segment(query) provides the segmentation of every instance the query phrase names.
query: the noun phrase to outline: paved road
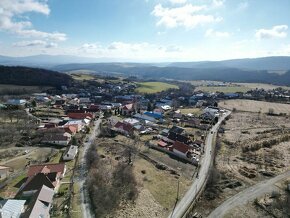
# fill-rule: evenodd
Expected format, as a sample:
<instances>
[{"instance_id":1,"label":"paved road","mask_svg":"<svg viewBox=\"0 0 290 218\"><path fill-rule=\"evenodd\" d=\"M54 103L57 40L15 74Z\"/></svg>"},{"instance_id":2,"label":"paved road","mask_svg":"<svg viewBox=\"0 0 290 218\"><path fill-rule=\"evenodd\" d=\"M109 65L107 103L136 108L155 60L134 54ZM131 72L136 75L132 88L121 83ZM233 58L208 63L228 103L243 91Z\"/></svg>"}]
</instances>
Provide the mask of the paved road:
<instances>
[{"instance_id":1,"label":"paved road","mask_svg":"<svg viewBox=\"0 0 290 218\"><path fill-rule=\"evenodd\" d=\"M173 212L168 216L171 218L179 218L183 217L183 216L191 204L195 199L197 195L202 188L207 179L212 161L212 155L213 146L213 141L216 135L215 133L216 133L221 123L230 113L228 110L221 118L220 118L218 123L213 126L208 135L206 139L205 146L205 152L200 164L199 176L200 177L195 179L190 188L186 193L183 198L179 201Z\"/></svg>"},{"instance_id":2,"label":"paved road","mask_svg":"<svg viewBox=\"0 0 290 218\"><path fill-rule=\"evenodd\" d=\"M224 216L227 212L234 208L238 206L244 205L258 197L264 195L262 194L270 193L273 191L279 189L274 184L288 177L290 177L290 171L288 171L284 173L268 180L263 181L246 189L230 198L224 202L211 213L208 217L209 218L220 218Z\"/></svg>"},{"instance_id":3,"label":"paved road","mask_svg":"<svg viewBox=\"0 0 290 218\"><path fill-rule=\"evenodd\" d=\"M88 137L88 141L84 143L84 148L80 162L80 166L81 166L79 182L80 186L82 210L83 216L84 218L88 218L95 217L95 216L91 214L91 209L89 201L86 200L89 199L89 198L87 190L84 184L85 183L86 175L86 170L87 172L86 165L85 154L92 144L97 136L100 134L100 124L102 120L101 119L96 120L94 124L94 128L92 129L91 133Z\"/></svg>"}]
</instances>

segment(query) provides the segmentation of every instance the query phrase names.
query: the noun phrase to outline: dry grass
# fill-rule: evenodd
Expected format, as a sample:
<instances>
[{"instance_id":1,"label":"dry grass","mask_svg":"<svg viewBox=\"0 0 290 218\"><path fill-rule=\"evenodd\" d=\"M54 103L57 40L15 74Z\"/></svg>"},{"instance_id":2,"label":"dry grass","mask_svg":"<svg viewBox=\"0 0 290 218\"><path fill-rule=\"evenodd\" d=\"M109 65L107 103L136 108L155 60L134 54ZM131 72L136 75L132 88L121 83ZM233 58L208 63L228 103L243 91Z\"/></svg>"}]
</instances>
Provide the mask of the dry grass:
<instances>
[{"instance_id":1,"label":"dry grass","mask_svg":"<svg viewBox=\"0 0 290 218\"><path fill-rule=\"evenodd\" d=\"M185 115L190 113L196 115L200 115L202 112L203 111L199 108L181 108L183 109L179 109L182 114L186 114Z\"/></svg>"},{"instance_id":2,"label":"dry grass","mask_svg":"<svg viewBox=\"0 0 290 218\"><path fill-rule=\"evenodd\" d=\"M142 159L139 159L134 162L134 171L138 179L142 178L144 187L150 191L156 201L165 208L171 210L174 206L177 194L177 189L178 179L167 171L163 171L156 169L154 165ZM180 197L184 195L184 194L188 189L192 181L187 180L182 177L179 178ZM142 169L146 171L146 175L141 173Z\"/></svg>"},{"instance_id":3,"label":"dry grass","mask_svg":"<svg viewBox=\"0 0 290 218\"><path fill-rule=\"evenodd\" d=\"M285 89L290 89L290 87L284 86L279 86L270 84L256 83L236 83L236 84L247 87L251 89L263 89L268 90L275 89L281 87Z\"/></svg>"},{"instance_id":4,"label":"dry grass","mask_svg":"<svg viewBox=\"0 0 290 218\"><path fill-rule=\"evenodd\" d=\"M267 102L251 100L237 99L235 100L231 100L221 101L219 104L220 107L226 108L232 110L235 108L239 111L254 112L268 113L269 111L269 109L273 109L275 114L284 113L289 114L290 112L290 104L286 104Z\"/></svg>"}]
</instances>

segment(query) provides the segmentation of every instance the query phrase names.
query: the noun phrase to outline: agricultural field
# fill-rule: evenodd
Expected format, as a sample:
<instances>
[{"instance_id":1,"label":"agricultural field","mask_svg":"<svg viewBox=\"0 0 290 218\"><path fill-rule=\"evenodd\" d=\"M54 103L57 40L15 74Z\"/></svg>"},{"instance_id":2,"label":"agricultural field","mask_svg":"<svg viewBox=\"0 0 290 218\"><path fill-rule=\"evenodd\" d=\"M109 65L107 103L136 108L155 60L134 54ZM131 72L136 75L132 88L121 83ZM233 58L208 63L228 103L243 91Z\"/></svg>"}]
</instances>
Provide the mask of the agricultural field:
<instances>
[{"instance_id":1,"label":"agricultural field","mask_svg":"<svg viewBox=\"0 0 290 218\"><path fill-rule=\"evenodd\" d=\"M75 72L71 74L71 77L76 80L82 81L87 80L95 80L96 78L96 77L87 73L78 73L80 72L76 73Z\"/></svg>"},{"instance_id":2,"label":"agricultural field","mask_svg":"<svg viewBox=\"0 0 290 218\"><path fill-rule=\"evenodd\" d=\"M140 83L137 83L138 87L136 90L137 92L141 93L145 93L149 94L156 93L168 90L169 89L178 89L178 86L176 85L171 84L162 82L144 82Z\"/></svg>"},{"instance_id":3,"label":"agricultural field","mask_svg":"<svg viewBox=\"0 0 290 218\"><path fill-rule=\"evenodd\" d=\"M231 86L198 86L195 90L195 91L212 92L216 92L231 93L242 92L246 92L250 90L251 90L251 88L243 86L237 86L239 85L234 86L230 85Z\"/></svg>"},{"instance_id":4,"label":"agricultural field","mask_svg":"<svg viewBox=\"0 0 290 218\"><path fill-rule=\"evenodd\" d=\"M277 114L284 113L289 114L290 110L290 104L273 103L269 102L251 100L237 99L235 100L228 100L219 102L219 106L228 109L233 110L234 108L239 111L254 112L269 113L269 110L273 110L273 113Z\"/></svg>"},{"instance_id":5,"label":"agricultural field","mask_svg":"<svg viewBox=\"0 0 290 218\"><path fill-rule=\"evenodd\" d=\"M250 89L261 89L268 90L275 89L280 87L284 89L290 89L290 87L286 86L279 86L270 84L256 83L235 83L235 84L246 87Z\"/></svg>"}]
</instances>

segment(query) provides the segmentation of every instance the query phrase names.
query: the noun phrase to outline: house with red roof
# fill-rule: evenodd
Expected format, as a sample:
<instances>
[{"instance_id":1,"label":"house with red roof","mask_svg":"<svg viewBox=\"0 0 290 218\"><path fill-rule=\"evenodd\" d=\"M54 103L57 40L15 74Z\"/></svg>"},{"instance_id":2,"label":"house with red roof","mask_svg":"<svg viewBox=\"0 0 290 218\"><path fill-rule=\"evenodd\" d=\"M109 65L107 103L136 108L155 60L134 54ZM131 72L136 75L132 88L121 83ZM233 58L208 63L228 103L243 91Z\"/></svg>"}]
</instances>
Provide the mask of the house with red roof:
<instances>
[{"instance_id":1,"label":"house with red roof","mask_svg":"<svg viewBox=\"0 0 290 218\"><path fill-rule=\"evenodd\" d=\"M17 196L30 196L37 192L40 188L44 185L56 191L58 190L60 184L60 180L64 177L66 171L66 167L65 163L58 163L54 164L48 163L47 164L33 165L30 166L27 173L27 178L26 182L22 185L17 194Z\"/></svg>"},{"instance_id":2,"label":"house with red roof","mask_svg":"<svg viewBox=\"0 0 290 218\"><path fill-rule=\"evenodd\" d=\"M125 115L130 115L133 111L134 113L134 104L132 103L128 104L127 104L123 106L122 107L122 114Z\"/></svg>"},{"instance_id":3,"label":"house with red roof","mask_svg":"<svg viewBox=\"0 0 290 218\"><path fill-rule=\"evenodd\" d=\"M93 119L94 117L95 116L91 113L68 113L67 116L71 119L81 120L84 119Z\"/></svg>"},{"instance_id":4,"label":"house with red roof","mask_svg":"<svg viewBox=\"0 0 290 218\"><path fill-rule=\"evenodd\" d=\"M134 127L131 124L118 121L114 126L112 129L112 130L120 133L126 135L132 135L134 131Z\"/></svg>"}]
</instances>

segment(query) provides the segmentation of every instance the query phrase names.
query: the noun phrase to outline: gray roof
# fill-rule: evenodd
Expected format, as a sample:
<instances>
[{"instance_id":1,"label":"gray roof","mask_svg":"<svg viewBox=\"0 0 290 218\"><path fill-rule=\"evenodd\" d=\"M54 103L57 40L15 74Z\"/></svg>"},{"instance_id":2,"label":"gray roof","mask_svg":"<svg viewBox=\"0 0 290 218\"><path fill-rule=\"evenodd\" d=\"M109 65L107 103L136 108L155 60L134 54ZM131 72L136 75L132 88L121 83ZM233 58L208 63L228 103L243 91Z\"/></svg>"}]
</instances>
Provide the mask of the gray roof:
<instances>
[{"instance_id":1,"label":"gray roof","mask_svg":"<svg viewBox=\"0 0 290 218\"><path fill-rule=\"evenodd\" d=\"M5 218L16 218L20 217L20 216L23 211L25 202L27 201L23 200L20 200L8 199L10 200L6 200L0 201L0 217Z\"/></svg>"},{"instance_id":2,"label":"gray roof","mask_svg":"<svg viewBox=\"0 0 290 218\"><path fill-rule=\"evenodd\" d=\"M54 190L51 189L44 185L43 185L40 191L36 193L35 198L30 204L28 207L29 208L26 214L26 216L31 217L49 217L49 211L53 200Z\"/></svg>"}]
</instances>

